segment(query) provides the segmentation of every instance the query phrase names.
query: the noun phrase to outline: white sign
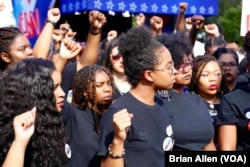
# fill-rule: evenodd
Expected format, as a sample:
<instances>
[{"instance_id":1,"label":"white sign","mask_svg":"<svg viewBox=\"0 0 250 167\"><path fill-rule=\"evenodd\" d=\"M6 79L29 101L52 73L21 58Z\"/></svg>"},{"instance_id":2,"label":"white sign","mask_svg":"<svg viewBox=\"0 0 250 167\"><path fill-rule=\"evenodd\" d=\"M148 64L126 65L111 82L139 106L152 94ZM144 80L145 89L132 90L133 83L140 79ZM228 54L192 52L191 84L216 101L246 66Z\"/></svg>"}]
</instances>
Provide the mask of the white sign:
<instances>
[{"instance_id":1,"label":"white sign","mask_svg":"<svg viewBox=\"0 0 250 167\"><path fill-rule=\"evenodd\" d=\"M15 27L16 25L16 21L13 14L13 8L12 1L10 0L0 0L0 2L4 2L5 8L1 11L0 12L0 27L6 27L11 26Z\"/></svg>"},{"instance_id":2,"label":"white sign","mask_svg":"<svg viewBox=\"0 0 250 167\"><path fill-rule=\"evenodd\" d=\"M250 4L250 0L242 0L242 9L241 24L241 36L245 36L245 35L249 30L250 32L250 12L249 8Z\"/></svg>"}]
</instances>

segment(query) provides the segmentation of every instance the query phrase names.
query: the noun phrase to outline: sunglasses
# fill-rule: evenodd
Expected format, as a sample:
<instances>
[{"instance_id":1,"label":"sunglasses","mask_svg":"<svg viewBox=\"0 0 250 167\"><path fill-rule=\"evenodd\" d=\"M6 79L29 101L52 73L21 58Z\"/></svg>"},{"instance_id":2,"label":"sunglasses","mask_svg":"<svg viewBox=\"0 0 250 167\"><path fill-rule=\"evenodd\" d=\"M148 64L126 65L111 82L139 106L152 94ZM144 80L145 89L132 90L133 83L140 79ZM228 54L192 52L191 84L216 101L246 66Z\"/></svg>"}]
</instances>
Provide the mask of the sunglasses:
<instances>
[{"instance_id":1,"label":"sunglasses","mask_svg":"<svg viewBox=\"0 0 250 167\"><path fill-rule=\"evenodd\" d=\"M113 61L117 61L121 59L120 58L123 56L119 53L118 53L114 55L111 55L111 57Z\"/></svg>"}]
</instances>

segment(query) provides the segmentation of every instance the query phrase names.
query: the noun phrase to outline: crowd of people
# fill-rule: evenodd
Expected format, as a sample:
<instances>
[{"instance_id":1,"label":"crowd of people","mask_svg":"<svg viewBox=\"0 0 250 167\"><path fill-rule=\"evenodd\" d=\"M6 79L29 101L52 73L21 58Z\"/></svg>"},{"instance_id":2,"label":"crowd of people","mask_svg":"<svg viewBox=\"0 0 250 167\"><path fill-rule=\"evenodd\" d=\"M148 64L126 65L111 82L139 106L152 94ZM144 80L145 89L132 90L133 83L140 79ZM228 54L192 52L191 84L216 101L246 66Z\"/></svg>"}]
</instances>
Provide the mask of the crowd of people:
<instances>
[{"instance_id":1,"label":"crowd of people","mask_svg":"<svg viewBox=\"0 0 250 167\"><path fill-rule=\"evenodd\" d=\"M16 27L0 27L0 158L0 164L4 167L59 167L63 166L72 167L139 167L165 166L165 151L250 151L250 32L247 32L243 42L244 58L239 57L240 51L238 45L234 43L228 43L219 24L212 24L204 25L204 17L199 15L186 18L185 13L188 7L188 3L180 2L175 32L168 34L163 32L163 19L158 16L151 17L149 26L144 25L146 18L144 14L136 15L136 26L121 34L117 34L116 30L111 30L102 42L102 28L108 20L102 12L93 10L89 12L89 21L90 27L86 43L84 47L74 40L75 33L68 23L61 24L57 29L57 24L61 16L59 8L48 9L46 24L32 49L27 37ZM204 47L204 54L195 55L194 50L198 33L203 27L207 35ZM4 8L4 4L0 2L0 13Z\"/></svg>"}]
</instances>

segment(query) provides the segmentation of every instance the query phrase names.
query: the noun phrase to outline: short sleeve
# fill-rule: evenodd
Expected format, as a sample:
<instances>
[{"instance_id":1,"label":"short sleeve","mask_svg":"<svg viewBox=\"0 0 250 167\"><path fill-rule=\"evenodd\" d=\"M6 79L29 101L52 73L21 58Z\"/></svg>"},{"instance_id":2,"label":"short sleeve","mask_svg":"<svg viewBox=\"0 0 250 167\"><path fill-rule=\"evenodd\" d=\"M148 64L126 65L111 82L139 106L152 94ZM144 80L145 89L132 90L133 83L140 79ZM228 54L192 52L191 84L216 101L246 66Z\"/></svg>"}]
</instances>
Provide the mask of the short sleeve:
<instances>
[{"instance_id":1,"label":"short sleeve","mask_svg":"<svg viewBox=\"0 0 250 167\"><path fill-rule=\"evenodd\" d=\"M222 98L221 104L219 108L217 119L216 125L220 125L235 124L239 122L239 118L236 107L230 100L231 99L226 96Z\"/></svg>"}]
</instances>

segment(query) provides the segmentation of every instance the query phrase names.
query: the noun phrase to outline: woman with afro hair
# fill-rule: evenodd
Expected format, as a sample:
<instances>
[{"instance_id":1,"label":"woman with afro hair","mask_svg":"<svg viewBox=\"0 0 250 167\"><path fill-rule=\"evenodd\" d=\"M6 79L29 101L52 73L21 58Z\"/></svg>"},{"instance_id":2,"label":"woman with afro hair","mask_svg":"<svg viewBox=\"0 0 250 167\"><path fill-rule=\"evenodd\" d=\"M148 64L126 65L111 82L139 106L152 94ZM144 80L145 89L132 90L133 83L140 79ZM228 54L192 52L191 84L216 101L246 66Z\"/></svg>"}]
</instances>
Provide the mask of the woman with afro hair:
<instances>
[{"instance_id":1,"label":"woman with afro hair","mask_svg":"<svg viewBox=\"0 0 250 167\"><path fill-rule=\"evenodd\" d=\"M173 62L170 54L167 48L153 38L149 29L145 27L141 26L132 28L125 34L120 37L119 42L119 51L123 58L124 69L128 80L131 85L131 90L127 93L119 97L108 109L102 117L100 125L101 129L101 140L98 155L102 156L102 167L108 167L113 166L118 167L129 166L127 167L137 166L150 167L154 166L161 167L165 167L165 151L171 150L173 145L173 134L169 116L166 111L166 108L162 99L156 96L156 92L160 89L170 89L175 81Z\"/></svg>"},{"instance_id":2,"label":"woman with afro hair","mask_svg":"<svg viewBox=\"0 0 250 167\"><path fill-rule=\"evenodd\" d=\"M192 46L189 38L188 38L183 34L179 32L171 35L164 34L158 37L158 40L164 44L169 50L171 54L174 61L174 66L177 71L175 74L176 80L171 90L163 90L158 92L162 97L166 99L167 106L171 115L171 122L175 136L175 141L173 149L175 151L179 151L183 150L188 151L208 151L215 150L214 141L213 143L214 133L214 128L212 123L208 112L208 108L205 103L203 99L199 96L188 91L187 86L190 84L193 71L192 69L193 65L192 50Z\"/></svg>"}]
</instances>

